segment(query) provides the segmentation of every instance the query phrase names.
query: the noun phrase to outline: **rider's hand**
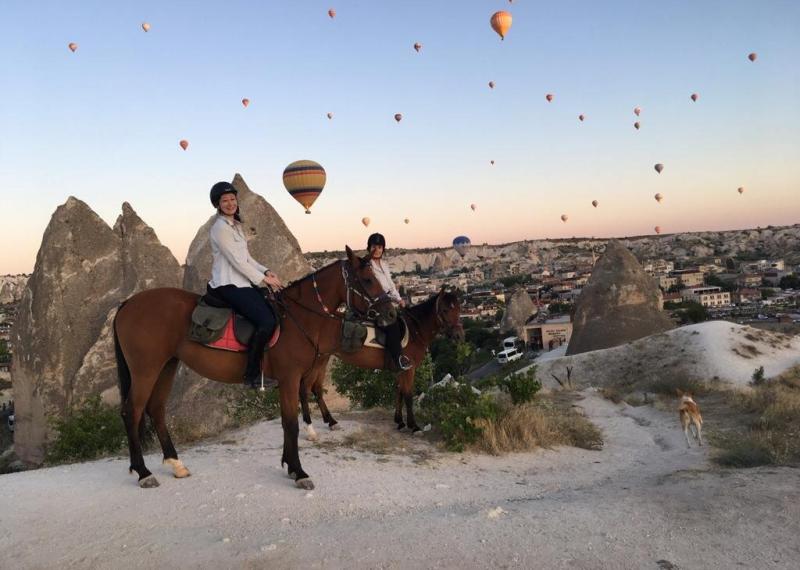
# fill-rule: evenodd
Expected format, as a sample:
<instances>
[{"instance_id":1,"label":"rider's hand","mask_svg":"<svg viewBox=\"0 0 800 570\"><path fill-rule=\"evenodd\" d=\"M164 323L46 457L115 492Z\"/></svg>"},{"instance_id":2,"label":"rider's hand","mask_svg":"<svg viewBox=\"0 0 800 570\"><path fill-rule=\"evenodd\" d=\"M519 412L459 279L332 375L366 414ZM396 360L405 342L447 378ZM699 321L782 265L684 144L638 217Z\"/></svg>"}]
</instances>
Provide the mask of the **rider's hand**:
<instances>
[{"instance_id":1,"label":"rider's hand","mask_svg":"<svg viewBox=\"0 0 800 570\"><path fill-rule=\"evenodd\" d=\"M265 276L262 282L265 286L275 290L282 290L283 286L279 278L272 271L268 271Z\"/></svg>"},{"instance_id":2,"label":"rider's hand","mask_svg":"<svg viewBox=\"0 0 800 570\"><path fill-rule=\"evenodd\" d=\"M406 304L405 300L401 299L400 300L398 303L401 308L405 308Z\"/></svg>"}]
</instances>

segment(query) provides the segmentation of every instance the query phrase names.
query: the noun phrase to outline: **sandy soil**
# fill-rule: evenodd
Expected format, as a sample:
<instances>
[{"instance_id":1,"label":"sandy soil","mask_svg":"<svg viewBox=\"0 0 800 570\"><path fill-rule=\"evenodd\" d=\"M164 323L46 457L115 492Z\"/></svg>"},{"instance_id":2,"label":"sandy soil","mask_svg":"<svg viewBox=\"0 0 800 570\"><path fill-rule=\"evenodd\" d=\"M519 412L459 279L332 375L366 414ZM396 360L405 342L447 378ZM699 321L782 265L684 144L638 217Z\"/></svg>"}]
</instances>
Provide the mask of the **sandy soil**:
<instances>
[{"instance_id":1,"label":"sandy soil","mask_svg":"<svg viewBox=\"0 0 800 570\"><path fill-rule=\"evenodd\" d=\"M602 451L562 449L496 457L436 452L425 439L394 431L387 416L352 413L342 417L343 431L321 431L321 443L302 442L302 460L318 487L312 492L298 490L279 467L281 432L278 422L266 422L185 451L181 456L194 475L188 479L176 480L154 454L146 458L162 485L156 489L140 490L122 458L1 476L0 481L0 568L154 568L159 567L236 568L476 568L480 567L559 568L794 568L800 555L800 471L782 468L723 472L708 465L706 447L687 449L674 416L651 408L612 404L588 390L581 404L587 415L605 431L606 445ZM377 453L358 451L342 443L374 434Z\"/></svg>"}]
</instances>

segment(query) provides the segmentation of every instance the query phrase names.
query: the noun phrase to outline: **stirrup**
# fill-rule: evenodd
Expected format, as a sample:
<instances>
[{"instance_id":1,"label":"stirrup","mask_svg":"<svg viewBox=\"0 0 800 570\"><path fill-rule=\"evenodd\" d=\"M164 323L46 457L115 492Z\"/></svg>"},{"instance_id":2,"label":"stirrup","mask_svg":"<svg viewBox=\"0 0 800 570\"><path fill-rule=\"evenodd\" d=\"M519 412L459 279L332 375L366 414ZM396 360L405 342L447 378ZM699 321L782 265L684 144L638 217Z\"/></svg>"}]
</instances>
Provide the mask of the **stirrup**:
<instances>
[{"instance_id":1,"label":"stirrup","mask_svg":"<svg viewBox=\"0 0 800 570\"><path fill-rule=\"evenodd\" d=\"M410 358L405 355L401 355L398 359L398 363L402 371L406 371L411 369L413 367L413 363Z\"/></svg>"}]
</instances>

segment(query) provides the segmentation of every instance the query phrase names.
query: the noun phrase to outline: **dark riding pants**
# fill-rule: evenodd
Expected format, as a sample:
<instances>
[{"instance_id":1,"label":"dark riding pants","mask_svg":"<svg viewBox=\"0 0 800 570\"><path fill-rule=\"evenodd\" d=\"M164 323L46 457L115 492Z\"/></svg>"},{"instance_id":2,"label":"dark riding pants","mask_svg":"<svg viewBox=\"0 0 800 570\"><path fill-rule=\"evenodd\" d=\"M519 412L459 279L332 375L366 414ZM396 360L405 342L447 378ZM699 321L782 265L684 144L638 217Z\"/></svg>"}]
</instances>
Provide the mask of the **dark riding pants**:
<instances>
[{"instance_id":1,"label":"dark riding pants","mask_svg":"<svg viewBox=\"0 0 800 570\"><path fill-rule=\"evenodd\" d=\"M215 288L209 288L212 293L226 302L238 313L250 320L256 327L257 331L264 331L271 332L275 327L276 319L270 307L258 289L251 287L238 287L234 285L226 285Z\"/></svg>"},{"instance_id":2,"label":"dark riding pants","mask_svg":"<svg viewBox=\"0 0 800 570\"><path fill-rule=\"evenodd\" d=\"M400 319L399 319L389 326L379 328L386 334L385 346L391 358L393 363L397 363L402 351L402 347L401 347L403 335Z\"/></svg>"}]
</instances>

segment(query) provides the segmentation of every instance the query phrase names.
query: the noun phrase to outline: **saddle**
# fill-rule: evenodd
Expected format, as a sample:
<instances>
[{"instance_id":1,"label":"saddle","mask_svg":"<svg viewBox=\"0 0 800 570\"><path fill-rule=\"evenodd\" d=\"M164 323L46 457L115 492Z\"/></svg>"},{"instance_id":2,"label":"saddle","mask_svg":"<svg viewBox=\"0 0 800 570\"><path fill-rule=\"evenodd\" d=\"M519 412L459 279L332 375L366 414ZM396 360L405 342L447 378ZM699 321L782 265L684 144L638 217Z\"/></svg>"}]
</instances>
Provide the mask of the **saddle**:
<instances>
[{"instance_id":1,"label":"saddle","mask_svg":"<svg viewBox=\"0 0 800 570\"><path fill-rule=\"evenodd\" d=\"M225 301L215 296L210 291L200 297L191 317L191 321L188 335L190 340L212 348L237 352L247 352L249 343L255 331L255 325L245 317L235 312ZM272 348L277 342L280 336L280 324L278 321L266 348ZM278 315L273 307L273 314Z\"/></svg>"},{"instance_id":2,"label":"saddle","mask_svg":"<svg viewBox=\"0 0 800 570\"><path fill-rule=\"evenodd\" d=\"M343 323L341 348L343 352L356 352L363 347L374 348L383 350L385 348L386 340L385 332L377 328L372 321L346 319ZM408 344L410 339L409 327L403 318L399 316L399 320L403 333L403 337L401 343L401 348L405 348Z\"/></svg>"}]
</instances>

